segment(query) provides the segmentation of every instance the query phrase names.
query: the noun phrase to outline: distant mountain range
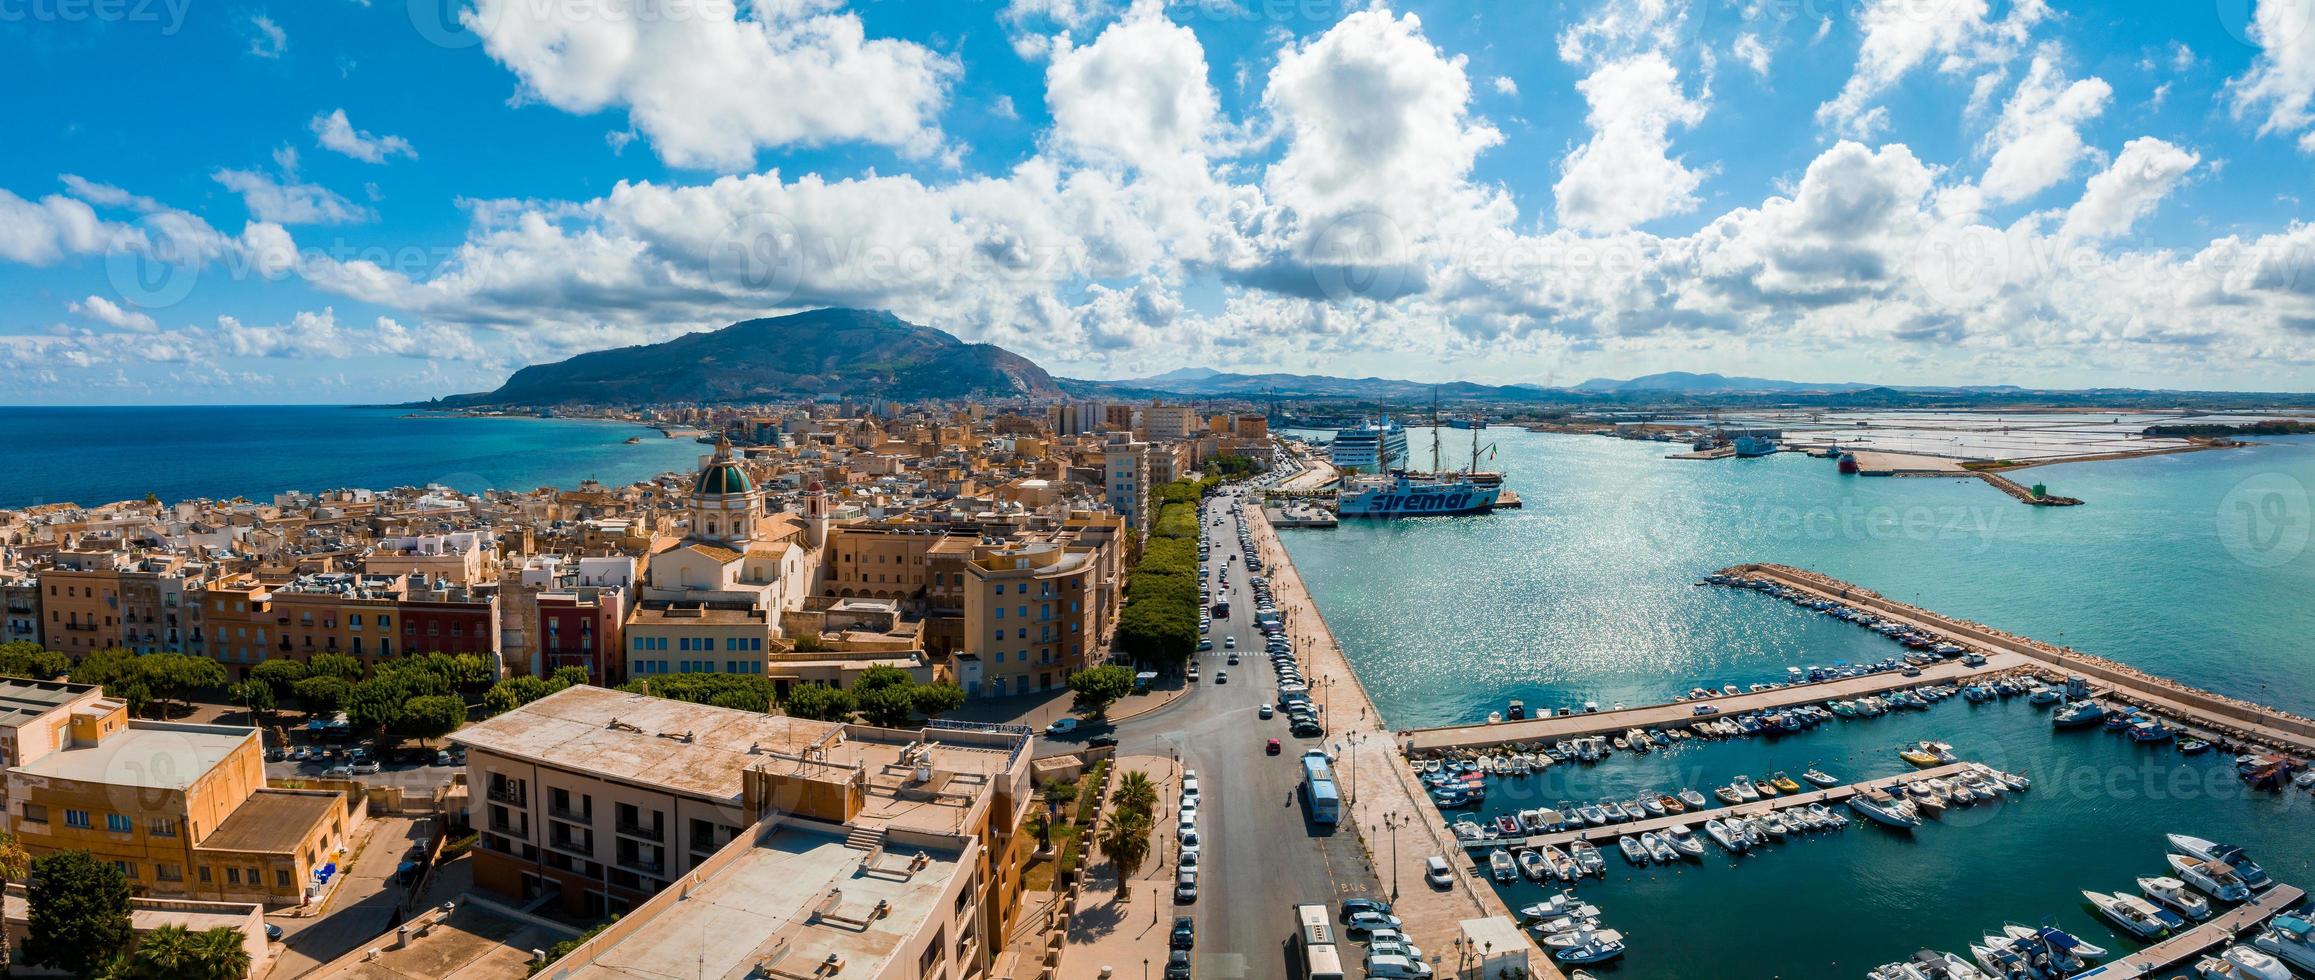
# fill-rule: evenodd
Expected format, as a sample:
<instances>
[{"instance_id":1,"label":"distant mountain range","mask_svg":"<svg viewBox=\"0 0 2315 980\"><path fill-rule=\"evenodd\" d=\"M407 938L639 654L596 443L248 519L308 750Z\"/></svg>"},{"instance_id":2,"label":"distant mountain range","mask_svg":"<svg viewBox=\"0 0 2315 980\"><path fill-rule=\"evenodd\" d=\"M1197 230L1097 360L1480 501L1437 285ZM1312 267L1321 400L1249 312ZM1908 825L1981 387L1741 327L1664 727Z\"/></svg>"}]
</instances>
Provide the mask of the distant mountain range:
<instances>
[{"instance_id":1,"label":"distant mountain range","mask_svg":"<svg viewBox=\"0 0 2315 980\"><path fill-rule=\"evenodd\" d=\"M590 352L558 362L524 367L493 392L448 397L433 404L444 407L775 401L832 396L911 400L976 397L1058 397L1064 393L1053 377L1035 363L994 345L968 344L943 331L904 322L889 312L846 309L824 309L780 317L742 321L715 331L689 334L656 344Z\"/></svg>"},{"instance_id":2,"label":"distant mountain range","mask_svg":"<svg viewBox=\"0 0 2315 980\"><path fill-rule=\"evenodd\" d=\"M2306 395L2121 389L2041 390L2010 386L1890 386L1851 382L1805 382L1671 371L1623 380L1596 378L1571 387L1414 381L1279 373L1241 374L1189 367L1146 378L1115 380L1057 379L1028 359L994 345L966 343L938 329L906 323L887 311L822 309L780 317L749 320L655 344L592 352L519 370L495 391L439 398L431 407L524 407L780 401L829 397L871 397L907 401L952 398L1153 398L1287 400L1412 407L1430 403L1559 406L1791 406L1834 408L2020 406L2083 407L2142 407L2307 404Z\"/></svg>"}]
</instances>

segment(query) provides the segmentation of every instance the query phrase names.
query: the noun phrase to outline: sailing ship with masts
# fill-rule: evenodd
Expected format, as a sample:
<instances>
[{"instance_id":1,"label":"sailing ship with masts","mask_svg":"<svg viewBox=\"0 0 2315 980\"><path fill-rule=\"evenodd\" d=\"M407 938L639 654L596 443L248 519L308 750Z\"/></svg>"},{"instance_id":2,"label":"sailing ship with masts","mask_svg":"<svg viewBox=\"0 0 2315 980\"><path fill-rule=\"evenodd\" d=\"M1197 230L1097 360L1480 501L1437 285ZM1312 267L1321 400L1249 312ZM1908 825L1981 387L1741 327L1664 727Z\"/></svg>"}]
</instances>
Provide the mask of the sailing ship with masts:
<instances>
[{"instance_id":1,"label":"sailing ship with masts","mask_svg":"<svg viewBox=\"0 0 2315 980\"><path fill-rule=\"evenodd\" d=\"M1432 426L1432 467L1428 473L1406 471L1402 462L1390 456L1386 440L1374 476L1345 475L1338 493L1338 516L1345 518L1378 518L1457 515L1492 511L1502 492L1502 474L1479 471L1480 451L1477 428L1473 432L1469 468L1459 473L1444 470L1441 464L1440 423L1434 403Z\"/></svg>"}]
</instances>

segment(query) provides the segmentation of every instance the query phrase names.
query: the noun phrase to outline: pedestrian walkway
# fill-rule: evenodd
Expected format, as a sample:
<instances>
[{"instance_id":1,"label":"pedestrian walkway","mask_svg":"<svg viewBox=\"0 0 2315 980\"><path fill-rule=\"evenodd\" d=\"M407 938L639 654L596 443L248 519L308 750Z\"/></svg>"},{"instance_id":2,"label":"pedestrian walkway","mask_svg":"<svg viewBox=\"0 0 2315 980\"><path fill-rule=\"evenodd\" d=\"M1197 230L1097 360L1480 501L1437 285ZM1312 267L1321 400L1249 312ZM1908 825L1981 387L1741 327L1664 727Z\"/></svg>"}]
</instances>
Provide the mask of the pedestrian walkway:
<instances>
[{"instance_id":1,"label":"pedestrian walkway","mask_svg":"<svg viewBox=\"0 0 2315 980\"><path fill-rule=\"evenodd\" d=\"M2091 972L2077 975L2082 978L2135 977L2152 973L2185 963L2190 958L2232 940L2243 932L2262 925L2276 915L2296 907L2306 893L2294 886L2278 885L2252 901L2228 911L2209 921Z\"/></svg>"},{"instance_id":2,"label":"pedestrian walkway","mask_svg":"<svg viewBox=\"0 0 2315 980\"><path fill-rule=\"evenodd\" d=\"M1112 968L1116 977L1138 976L1146 963L1156 976L1167 962L1172 907L1170 902L1176 830L1175 803L1178 799L1179 769L1171 759L1152 756L1129 756L1118 759L1119 772L1138 771L1147 776L1158 792L1148 856L1122 893L1114 865L1102 856L1090 835L1083 844L1085 887L1062 954L1060 975L1067 977L1097 977L1104 966Z\"/></svg>"},{"instance_id":3,"label":"pedestrian walkway","mask_svg":"<svg viewBox=\"0 0 2315 980\"><path fill-rule=\"evenodd\" d=\"M1428 952L1441 976L1456 976L1462 920L1513 915L1491 886L1467 871L1467 861L1449 858L1457 876L1453 887L1441 890L1425 881L1425 858L1458 854L1445 820L1395 751L1393 740L1267 519L1250 507L1247 518L1267 570L1273 596L1323 710L1327 741L1348 805L1348 823L1359 833L1411 941ZM1530 975L1538 980L1558 980L1560 973L1539 953L1530 956Z\"/></svg>"}]
</instances>

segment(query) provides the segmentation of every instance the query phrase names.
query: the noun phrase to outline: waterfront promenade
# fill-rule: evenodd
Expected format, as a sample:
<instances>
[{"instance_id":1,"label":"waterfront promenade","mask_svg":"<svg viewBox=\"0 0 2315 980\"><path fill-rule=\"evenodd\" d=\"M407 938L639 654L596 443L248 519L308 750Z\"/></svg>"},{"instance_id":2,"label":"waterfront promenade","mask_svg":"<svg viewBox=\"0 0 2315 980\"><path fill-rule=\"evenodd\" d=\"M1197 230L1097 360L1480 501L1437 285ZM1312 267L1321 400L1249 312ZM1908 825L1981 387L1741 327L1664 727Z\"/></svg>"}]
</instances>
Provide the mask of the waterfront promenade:
<instances>
[{"instance_id":1,"label":"waterfront promenade","mask_svg":"<svg viewBox=\"0 0 2315 980\"><path fill-rule=\"evenodd\" d=\"M2276 915L2296 907L2305 894L2301 888L2279 883L2250 902L2218 915L2209 921L2099 968L2077 975L2077 980L2136 977L2188 964L2189 960L2232 940L2245 931L2262 925Z\"/></svg>"},{"instance_id":2,"label":"waterfront promenade","mask_svg":"<svg viewBox=\"0 0 2315 980\"><path fill-rule=\"evenodd\" d=\"M1429 952L1440 977L1460 977L1461 921L1513 915L1490 883L1481 880L1466 861L1449 858L1457 874L1454 887L1442 890L1426 883L1423 861L1431 855L1452 855L1459 851L1443 817L1395 750L1395 743L1304 585L1295 566L1260 507L1249 507L1246 514L1278 607L1315 693L1323 699L1327 749L1334 753L1347 807L1345 823L1357 832L1413 943ZM1528 969L1535 980L1560 980L1561 974L1538 949L1530 952Z\"/></svg>"},{"instance_id":3,"label":"waterfront promenade","mask_svg":"<svg viewBox=\"0 0 2315 980\"><path fill-rule=\"evenodd\" d=\"M1971 679L2034 667L2034 660L2015 654L1989 655L1985 666L1969 667L1957 660L1933 664L1911 678L1895 671L1814 683L1795 684L1742 694L1613 710L1548 716L1495 724L1463 725L1414 730L1404 734L1404 744L1416 754L1487 747L1522 742L1543 742L1624 731L1630 728L1677 728L1701 720L1837 700L1860 698L1897 689L1949 682L1965 683ZM1694 713L1698 705L1709 705L1718 710L1709 716Z\"/></svg>"},{"instance_id":4,"label":"waterfront promenade","mask_svg":"<svg viewBox=\"0 0 2315 980\"><path fill-rule=\"evenodd\" d=\"M1497 847L1524 847L1532 849L1547 845L1562 846L1580 840L1611 848L1620 837L1660 831L1683 823L1700 832L1704 820L1754 816L1768 812L1817 803L1842 806L1841 813L1855 823L1866 820L1845 806L1847 800L1867 791L1953 775L1975 767L1977 763L1957 762L1927 769L1821 789L1811 789L1739 804L1629 822L1515 838L1490 838L1464 842L1469 851Z\"/></svg>"}]
</instances>

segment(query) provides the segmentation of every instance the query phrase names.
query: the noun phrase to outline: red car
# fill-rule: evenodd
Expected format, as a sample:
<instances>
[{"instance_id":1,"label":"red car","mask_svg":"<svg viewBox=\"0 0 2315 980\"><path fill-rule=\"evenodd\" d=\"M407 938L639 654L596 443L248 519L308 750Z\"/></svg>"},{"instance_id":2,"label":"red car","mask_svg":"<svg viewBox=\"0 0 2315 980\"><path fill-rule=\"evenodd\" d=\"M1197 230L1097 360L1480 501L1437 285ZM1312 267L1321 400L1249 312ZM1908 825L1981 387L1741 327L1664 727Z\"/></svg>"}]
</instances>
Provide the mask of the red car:
<instances>
[{"instance_id":1,"label":"red car","mask_svg":"<svg viewBox=\"0 0 2315 980\"><path fill-rule=\"evenodd\" d=\"M1279 740L1275 738L1269 738L1266 744L1266 754L1271 755L1278 755L1281 751L1281 745Z\"/></svg>"}]
</instances>

